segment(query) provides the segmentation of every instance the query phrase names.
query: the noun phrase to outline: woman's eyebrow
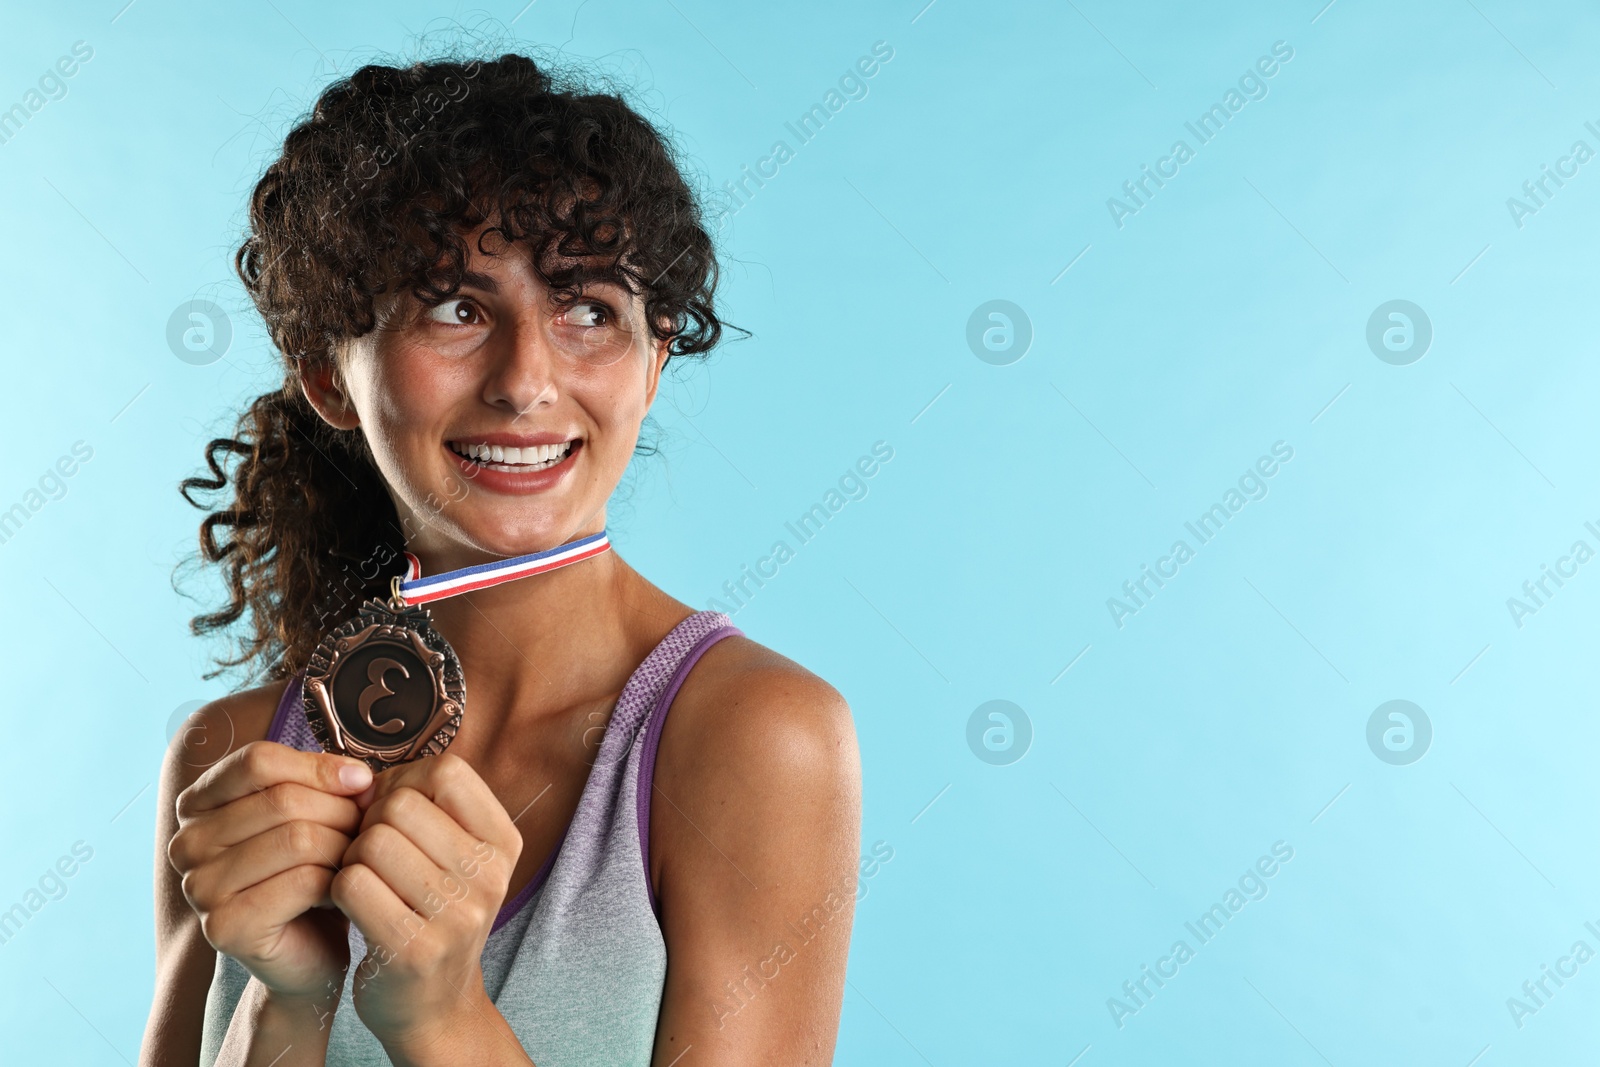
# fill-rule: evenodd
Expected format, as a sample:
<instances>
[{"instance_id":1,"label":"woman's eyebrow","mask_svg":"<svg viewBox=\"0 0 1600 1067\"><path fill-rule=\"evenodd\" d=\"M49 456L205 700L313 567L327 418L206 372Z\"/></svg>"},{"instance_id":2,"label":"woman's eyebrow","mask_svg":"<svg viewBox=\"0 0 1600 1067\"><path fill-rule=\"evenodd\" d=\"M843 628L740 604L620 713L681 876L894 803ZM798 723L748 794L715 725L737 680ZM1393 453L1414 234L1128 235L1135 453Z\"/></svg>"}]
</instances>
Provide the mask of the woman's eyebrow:
<instances>
[{"instance_id":1,"label":"woman's eyebrow","mask_svg":"<svg viewBox=\"0 0 1600 1067\"><path fill-rule=\"evenodd\" d=\"M489 275L469 270L462 274L461 280L464 285L469 285L497 296L500 292L500 285Z\"/></svg>"},{"instance_id":2,"label":"woman's eyebrow","mask_svg":"<svg viewBox=\"0 0 1600 1067\"><path fill-rule=\"evenodd\" d=\"M574 287L580 290L608 289L629 296L633 295L628 287L610 276L596 272L580 272L573 282ZM477 271L468 270L461 273L461 286L472 287L492 295L500 295L502 286L491 276Z\"/></svg>"},{"instance_id":3,"label":"woman's eyebrow","mask_svg":"<svg viewBox=\"0 0 1600 1067\"><path fill-rule=\"evenodd\" d=\"M461 274L461 285L474 287L497 296L502 289L499 284L491 275L469 270ZM574 282L575 286L581 288L600 288L605 287L627 292L627 287L608 275L594 273L579 276Z\"/></svg>"}]
</instances>

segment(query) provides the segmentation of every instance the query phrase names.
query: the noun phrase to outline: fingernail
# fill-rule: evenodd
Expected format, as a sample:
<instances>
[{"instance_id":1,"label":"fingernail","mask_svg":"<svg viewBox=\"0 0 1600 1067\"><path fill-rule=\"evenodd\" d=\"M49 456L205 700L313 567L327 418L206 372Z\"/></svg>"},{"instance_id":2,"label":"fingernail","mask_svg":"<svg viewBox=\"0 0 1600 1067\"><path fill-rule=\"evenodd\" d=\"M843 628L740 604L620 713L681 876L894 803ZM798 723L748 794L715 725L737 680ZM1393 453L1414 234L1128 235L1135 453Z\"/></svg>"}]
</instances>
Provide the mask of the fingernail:
<instances>
[{"instance_id":1,"label":"fingernail","mask_svg":"<svg viewBox=\"0 0 1600 1067\"><path fill-rule=\"evenodd\" d=\"M373 777L370 768L363 763L352 763L341 766L339 773L340 783L348 789L363 789L370 785Z\"/></svg>"}]
</instances>

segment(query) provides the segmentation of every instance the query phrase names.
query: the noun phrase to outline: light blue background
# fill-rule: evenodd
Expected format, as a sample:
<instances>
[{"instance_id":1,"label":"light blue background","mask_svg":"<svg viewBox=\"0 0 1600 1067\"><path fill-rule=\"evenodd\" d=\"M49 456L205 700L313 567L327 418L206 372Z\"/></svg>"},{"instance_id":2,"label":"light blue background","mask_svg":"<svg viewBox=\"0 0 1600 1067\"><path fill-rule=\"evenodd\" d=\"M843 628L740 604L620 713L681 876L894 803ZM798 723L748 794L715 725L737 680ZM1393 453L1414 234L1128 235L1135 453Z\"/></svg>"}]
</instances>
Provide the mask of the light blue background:
<instances>
[{"instance_id":1,"label":"light blue background","mask_svg":"<svg viewBox=\"0 0 1600 1067\"><path fill-rule=\"evenodd\" d=\"M881 439L895 458L735 616L741 628L832 681L854 707L866 775L863 841L894 848L858 909L837 1061L842 1064L1543 1064L1580 1060L1594 1044L1600 962L1588 964L1518 1029L1505 1003L1600 920L1594 822L1596 561L1518 628L1505 602L1600 520L1594 344L1600 161L1590 163L1519 229L1505 203L1600 120L1599 21L1583 4L1476 0L1267 4L906 2L785 5L551 0L448 10L414 3L112 1L8 6L0 106L12 104L78 39L95 55L0 151L6 377L0 510L81 438L95 455L0 551L0 646L8 651L1 909L81 838L95 857L0 950L0 1026L9 1062L111 1064L135 1060L152 988L153 783L175 708L219 693L170 579L198 521L174 490L244 399L273 385L273 356L229 268L248 191L290 124L337 72L408 50L416 32L491 15L523 40L602 62L673 132L708 187L739 176L877 40L895 55L723 232L726 317L754 333L676 379L656 409L665 452L638 465L612 523L620 551L671 594L702 607ZM1120 630L1107 601L1280 439L1295 458ZM1108 1001L1279 840L1295 858L1120 1030ZM197 296L228 308L236 333L225 360L200 368L177 360L164 339L171 310ZM1364 341L1368 315L1389 299L1414 300L1433 321L1432 348L1409 367L1380 362ZM1390 698L1416 701L1434 725L1431 749L1408 767L1380 762L1365 741L1368 715ZM968 715L990 699L1014 700L1032 720L1031 750L1008 767L980 762L965 741ZM995 367L967 348L967 316L991 298L1024 307L1035 337L1020 362ZM1183 130L1278 40L1295 54L1210 145ZM1119 230L1105 202L1183 136L1197 155Z\"/></svg>"}]
</instances>

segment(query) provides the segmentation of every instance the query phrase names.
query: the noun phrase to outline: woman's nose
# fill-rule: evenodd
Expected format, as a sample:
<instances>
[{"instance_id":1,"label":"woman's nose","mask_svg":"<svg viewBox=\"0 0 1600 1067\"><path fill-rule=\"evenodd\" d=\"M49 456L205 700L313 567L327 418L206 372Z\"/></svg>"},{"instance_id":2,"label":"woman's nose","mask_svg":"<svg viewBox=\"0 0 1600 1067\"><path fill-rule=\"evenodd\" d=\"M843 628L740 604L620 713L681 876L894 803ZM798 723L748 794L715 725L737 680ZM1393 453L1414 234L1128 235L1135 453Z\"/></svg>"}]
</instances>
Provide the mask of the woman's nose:
<instances>
[{"instance_id":1,"label":"woman's nose","mask_svg":"<svg viewBox=\"0 0 1600 1067\"><path fill-rule=\"evenodd\" d=\"M558 364L548 338L534 324L518 323L499 337L500 348L494 355L484 389L484 400L492 406L508 410L517 418L538 408L553 405L559 396L557 378Z\"/></svg>"}]
</instances>

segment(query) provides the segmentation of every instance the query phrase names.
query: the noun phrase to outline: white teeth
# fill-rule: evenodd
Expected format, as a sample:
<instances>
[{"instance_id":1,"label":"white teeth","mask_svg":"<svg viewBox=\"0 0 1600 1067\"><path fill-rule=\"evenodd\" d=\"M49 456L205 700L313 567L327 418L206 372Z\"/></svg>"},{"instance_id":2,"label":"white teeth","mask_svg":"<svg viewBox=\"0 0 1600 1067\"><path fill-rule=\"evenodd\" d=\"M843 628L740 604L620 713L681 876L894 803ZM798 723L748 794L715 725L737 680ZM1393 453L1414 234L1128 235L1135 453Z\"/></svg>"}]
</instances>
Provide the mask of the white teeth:
<instances>
[{"instance_id":1,"label":"white teeth","mask_svg":"<svg viewBox=\"0 0 1600 1067\"><path fill-rule=\"evenodd\" d=\"M541 469L553 465L566 457L575 443L570 441L559 444L528 446L520 448L495 445L450 443L449 447L458 454L482 464L493 464L497 466L514 466L524 469Z\"/></svg>"}]
</instances>

